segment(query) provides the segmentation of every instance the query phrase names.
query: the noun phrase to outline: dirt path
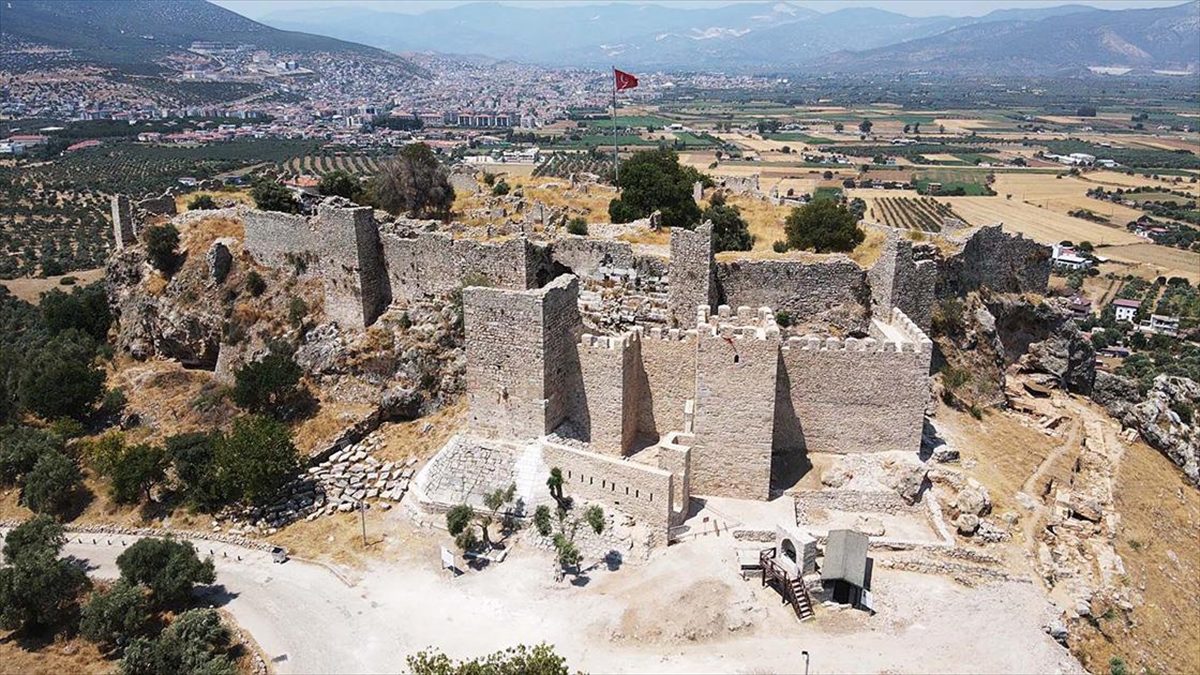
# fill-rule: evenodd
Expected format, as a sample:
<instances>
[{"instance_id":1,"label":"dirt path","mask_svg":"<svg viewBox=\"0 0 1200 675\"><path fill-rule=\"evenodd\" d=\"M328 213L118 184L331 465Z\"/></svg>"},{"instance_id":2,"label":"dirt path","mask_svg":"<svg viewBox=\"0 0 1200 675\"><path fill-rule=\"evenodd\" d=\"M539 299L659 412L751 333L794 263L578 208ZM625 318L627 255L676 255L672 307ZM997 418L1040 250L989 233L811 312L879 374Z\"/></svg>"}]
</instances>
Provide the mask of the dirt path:
<instances>
[{"instance_id":1,"label":"dirt path","mask_svg":"<svg viewBox=\"0 0 1200 675\"><path fill-rule=\"evenodd\" d=\"M1049 453L1022 485L1021 491L1032 499L1034 507L1030 517L1023 519L1021 524L1026 548L1036 555L1038 544L1035 534L1037 529L1045 520L1048 508L1043 493L1045 486L1043 482L1048 472L1068 453L1078 448L1080 440L1081 423L1075 418L1065 439Z\"/></svg>"}]
</instances>

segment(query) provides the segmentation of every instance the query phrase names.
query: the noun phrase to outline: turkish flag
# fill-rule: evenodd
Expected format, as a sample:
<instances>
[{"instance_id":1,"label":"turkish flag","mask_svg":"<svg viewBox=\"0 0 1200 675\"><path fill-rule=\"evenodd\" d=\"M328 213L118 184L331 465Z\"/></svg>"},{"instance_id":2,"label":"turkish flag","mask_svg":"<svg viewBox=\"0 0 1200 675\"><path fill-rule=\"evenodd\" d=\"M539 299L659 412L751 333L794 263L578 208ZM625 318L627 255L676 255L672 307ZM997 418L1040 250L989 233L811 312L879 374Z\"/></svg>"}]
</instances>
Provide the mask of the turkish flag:
<instances>
[{"instance_id":1,"label":"turkish flag","mask_svg":"<svg viewBox=\"0 0 1200 675\"><path fill-rule=\"evenodd\" d=\"M638 78L632 74L616 69L614 69L615 85L617 91L621 91L634 88L638 86Z\"/></svg>"}]
</instances>

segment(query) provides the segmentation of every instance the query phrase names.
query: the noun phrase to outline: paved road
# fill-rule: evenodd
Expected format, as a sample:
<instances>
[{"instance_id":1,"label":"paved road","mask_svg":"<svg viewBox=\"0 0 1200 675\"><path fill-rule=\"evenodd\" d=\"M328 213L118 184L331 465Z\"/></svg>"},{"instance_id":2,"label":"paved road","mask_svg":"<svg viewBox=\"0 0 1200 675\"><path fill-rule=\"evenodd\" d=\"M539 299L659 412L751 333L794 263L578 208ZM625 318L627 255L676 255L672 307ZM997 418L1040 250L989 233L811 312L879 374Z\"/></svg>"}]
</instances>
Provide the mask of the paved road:
<instances>
[{"instance_id":1,"label":"paved road","mask_svg":"<svg viewBox=\"0 0 1200 675\"><path fill-rule=\"evenodd\" d=\"M217 575L217 585L205 599L211 604L224 607L256 640L278 673L361 672L371 670L358 647L360 641L352 627L371 606L357 589L348 586L329 570L319 565L294 560L275 565L268 553L205 540L193 540L202 557L212 554ZM81 533L68 533L69 539L63 554L87 560L91 568L91 574L100 578L117 578L116 559L126 546L134 543L138 537Z\"/></svg>"}]
</instances>

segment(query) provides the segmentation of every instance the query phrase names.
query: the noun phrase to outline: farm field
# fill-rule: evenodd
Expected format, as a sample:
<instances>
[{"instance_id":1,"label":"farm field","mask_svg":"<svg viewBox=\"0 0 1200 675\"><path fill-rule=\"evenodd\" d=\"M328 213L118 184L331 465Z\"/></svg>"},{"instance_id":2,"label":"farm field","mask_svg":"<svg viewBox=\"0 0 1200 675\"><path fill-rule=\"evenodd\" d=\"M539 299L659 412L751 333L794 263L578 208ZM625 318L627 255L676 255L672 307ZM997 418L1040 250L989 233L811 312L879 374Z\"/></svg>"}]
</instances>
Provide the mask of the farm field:
<instances>
[{"instance_id":1,"label":"farm field","mask_svg":"<svg viewBox=\"0 0 1200 675\"><path fill-rule=\"evenodd\" d=\"M867 216L890 227L927 232L941 232L943 220L947 218L963 219L955 213L949 205L929 197L904 197L883 196L874 198Z\"/></svg>"},{"instance_id":2,"label":"farm field","mask_svg":"<svg viewBox=\"0 0 1200 675\"><path fill-rule=\"evenodd\" d=\"M1012 200L1018 200L1065 215L1070 211L1086 209L1107 218L1114 224L1123 225L1140 217L1144 214L1139 210L1108 201L1090 198L1085 193L1096 186L1072 177L1056 179L1046 175L1021 173L997 174L993 188L1000 196L1012 194Z\"/></svg>"},{"instance_id":3,"label":"farm field","mask_svg":"<svg viewBox=\"0 0 1200 675\"><path fill-rule=\"evenodd\" d=\"M1145 243L1142 239L1120 227L1108 226L1069 216L1021 202L1015 198L1010 200L998 195L994 197L939 197L938 200L946 202L971 225L980 225L1003 222L1006 230L1021 233L1039 242L1053 244L1065 240L1076 242L1089 241L1097 245L1117 245Z\"/></svg>"},{"instance_id":4,"label":"farm field","mask_svg":"<svg viewBox=\"0 0 1200 675\"><path fill-rule=\"evenodd\" d=\"M1182 189L1188 189L1180 187L1185 183L1177 184L1173 182L1174 176L1161 177L1157 179L1138 173L1131 175L1117 171L1094 171L1086 173L1079 177L1079 180L1107 187L1172 187ZM1200 190L1200 184L1187 184L1193 190Z\"/></svg>"},{"instance_id":5,"label":"farm field","mask_svg":"<svg viewBox=\"0 0 1200 675\"><path fill-rule=\"evenodd\" d=\"M321 175L336 170L341 170L354 175L372 175L378 172L380 165L387 158L368 155L320 154L318 155L305 155L291 158L284 163L286 170L298 175Z\"/></svg>"},{"instance_id":6,"label":"farm field","mask_svg":"<svg viewBox=\"0 0 1200 675\"><path fill-rule=\"evenodd\" d=\"M1124 245L1097 247L1096 254L1113 260L1148 266L1156 272L1155 276L1159 275L1187 277L1192 283L1200 283L1200 253L1150 243L1143 242Z\"/></svg>"}]
</instances>

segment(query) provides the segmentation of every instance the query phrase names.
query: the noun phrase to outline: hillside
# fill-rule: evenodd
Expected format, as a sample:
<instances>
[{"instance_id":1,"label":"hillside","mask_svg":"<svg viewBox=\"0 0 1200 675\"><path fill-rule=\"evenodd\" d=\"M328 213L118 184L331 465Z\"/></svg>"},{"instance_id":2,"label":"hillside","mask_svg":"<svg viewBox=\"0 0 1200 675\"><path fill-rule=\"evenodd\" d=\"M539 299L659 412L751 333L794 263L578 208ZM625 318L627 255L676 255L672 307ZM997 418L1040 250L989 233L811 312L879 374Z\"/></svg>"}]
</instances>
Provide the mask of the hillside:
<instances>
[{"instance_id":1,"label":"hillside","mask_svg":"<svg viewBox=\"0 0 1200 675\"><path fill-rule=\"evenodd\" d=\"M319 35L275 29L203 0L123 0L119 2L96 2L88 0L7 0L0 4L0 43L25 42L72 50L77 59L105 64L142 64L186 49L196 40L251 44L261 49L294 53L328 52L356 54L365 57L402 63L402 59L379 49Z\"/></svg>"},{"instance_id":2,"label":"hillside","mask_svg":"<svg viewBox=\"0 0 1200 675\"><path fill-rule=\"evenodd\" d=\"M1162 70L1200 72L1200 1L1173 7L1111 11L1091 10L1035 20L1009 20L958 27L937 35L865 51L843 51L823 59L819 67L828 71L865 73L923 71L945 74L1054 74L1078 71L1090 67L1122 67L1141 71Z\"/></svg>"}]
</instances>

